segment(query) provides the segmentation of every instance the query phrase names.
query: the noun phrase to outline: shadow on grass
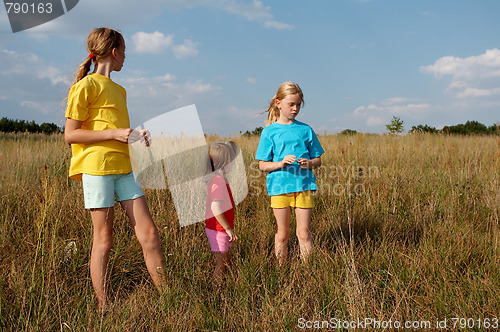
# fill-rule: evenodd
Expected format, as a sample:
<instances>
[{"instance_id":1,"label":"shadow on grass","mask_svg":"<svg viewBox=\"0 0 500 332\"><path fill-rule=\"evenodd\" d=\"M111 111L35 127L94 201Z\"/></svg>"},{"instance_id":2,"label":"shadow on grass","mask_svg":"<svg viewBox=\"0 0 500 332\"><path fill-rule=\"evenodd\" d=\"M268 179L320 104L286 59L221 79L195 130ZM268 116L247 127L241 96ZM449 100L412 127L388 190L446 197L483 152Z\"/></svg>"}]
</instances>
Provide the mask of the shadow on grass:
<instances>
[{"instance_id":1,"label":"shadow on grass","mask_svg":"<svg viewBox=\"0 0 500 332\"><path fill-rule=\"evenodd\" d=\"M347 217L337 222L332 223L317 232L316 239L319 244L328 248L334 248L344 241L349 246L353 240L355 247L364 245L368 241L379 244L387 240L404 245L406 247L418 247L424 232L424 228L422 224L412 223L407 220L399 220L396 216L388 215L384 217L370 216L353 216L350 224Z\"/></svg>"}]
</instances>

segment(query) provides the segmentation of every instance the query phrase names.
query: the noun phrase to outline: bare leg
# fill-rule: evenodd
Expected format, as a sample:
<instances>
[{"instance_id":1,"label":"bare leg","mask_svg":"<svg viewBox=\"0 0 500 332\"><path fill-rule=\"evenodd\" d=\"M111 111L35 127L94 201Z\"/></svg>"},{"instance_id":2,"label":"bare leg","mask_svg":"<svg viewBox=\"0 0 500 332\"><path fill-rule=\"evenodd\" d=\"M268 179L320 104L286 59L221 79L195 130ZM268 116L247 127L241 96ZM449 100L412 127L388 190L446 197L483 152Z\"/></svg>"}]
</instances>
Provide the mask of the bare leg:
<instances>
[{"instance_id":1,"label":"bare leg","mask_svg":"<svg viewBox=\"0 0 500 332\"><path fill-rule=\"evenodd\" d=\"M291 210L288 206L287 208L274 208L273 210L276 220L277 228L275 236L275 253L279 264L282 265L286 261L288 254L288 241L290 233L290 222Z\"/></svg>"},{"instance_id":2,"label":"bare leg","mask_svg":"<svg viewBox=\"0 0 500 332\"><path fill-rule=\"evenodd\" d=\"M109 208L91 209L91 216L93 224L93 241L90 264L90 271L92 283L97 297L100 311L104 311L108 305L109 291L109 282L108 265L110 253L113 243L112 235L113 227L114 207Z\"/></svg>"},{"instance_id":3,"label":"bare leg","mask_svg":"<svg viewBox=\"0 0 500 332\"><path fill-rule=\"evenodd\" d=\"M214 273L214 278L217 283L221 282L224 275L226 271L228 266L230 266L231 262L231 253L230 251L225 253L221 253L215 252L216 264L216 265Z\"/></svg>"},{"instance_id":4,"label":"bare leg","mask_svg":"<svg viewBox=\"0 0 500 332\"><path fill-rule=\"evenodd\" d=\"M166 281L164 273L165 269L165 263L163 254L160 243L159 234L150 214L145 197L145 195L136 199L123 201L121 203L122 207L124 208L132 226L141 245L146 265L149 273L154 283L160 292L166 289Z\"/></svg>"},{"instance_id":5,"label":"bare leg","mask_svg":"<svg viewBox=\"0 0 500 332\"><path fill-rule=\"evenodd\" d=\"M311 253L313 247L312 238L310 230L312 209L308 208L296 208L295 210L297 222L296 232L299 242L301 259L305 262L307 261Z\"/></svg>"}]
</instances>

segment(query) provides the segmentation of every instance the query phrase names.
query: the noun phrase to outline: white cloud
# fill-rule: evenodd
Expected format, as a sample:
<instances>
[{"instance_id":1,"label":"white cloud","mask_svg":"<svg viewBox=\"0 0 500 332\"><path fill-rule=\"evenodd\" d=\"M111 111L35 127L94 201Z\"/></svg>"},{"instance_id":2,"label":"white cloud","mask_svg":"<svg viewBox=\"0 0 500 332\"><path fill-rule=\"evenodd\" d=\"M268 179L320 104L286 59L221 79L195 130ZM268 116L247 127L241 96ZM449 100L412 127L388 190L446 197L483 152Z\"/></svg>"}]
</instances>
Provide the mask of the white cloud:
<instances>
[{"instance_id":1,"label":"white cloud","mask_svg":"<svg viewBox=\"0 0 500 332\"><path fill-rule=\"evenodd\" d=\"M142 53L161 53L165 51L173 45L174 35L169 35L165 36L162 32L156 31L152 33L138 32L132 35L131 38L135 46L135 52Z\"/></svg>"},{"instance_id":2,"label":"white cloud","mask_svg":"<svg viewBox=\"0 0 500 332\"><path fill-rule=\"evenodd\" d=\"M278 30L288 29L292 29L293 25L281 22L275 20L271 10L271 7L263 5L262 1L254 0L252 2L248 3L239 2L234 0L227 0L223 1L213 2L215 6L220 8L231 14L235 14L244 18L251 22L255 21L267 28L280 29Z\"/></svg>"},{"instance_id":3,"label":"white cloud","mask_svg":"<svg viewBox=\"0 0 500 332\"><path fill-rule=\"evenodd\" d=\"M28 30L24 32L34 38L41 39L46 38L48 34L56 32L60 35L75 37L82 39L86 33L95 27L105 25L112 28L123 29L137 26L148 21L152 18L160 16L164 10L179 10L184 8L209 7L242 17L249 21L257 23L267 28L278 29L292 29L292 25L275 20L271 7L263 5L261 1L255 0L249 3L235 0L152 0L145 1L127 0L109 0L105 1L93 0L79 1L77 6L66 14L54 20Z\"/></svg>"},{"instance_id":4,"label":"white cloud","mask_svg":"<svg viewBox=\"0 0 500 332\"><path fill-rule=\"evenodd\" d=\"M0 53L0 74L3 78L0 81L0 91L2 91L2 102L6 104L2 109L3 116L25 119L34 120L38 122L57 122L58 125L63 125L54 118L60 119L64 116L63 101L66 96L72 80L70 76L62 75L61 70L51 64L44 59L30 52L18 52L10 50L2 50ZM49 116L52 120L46 120Z\"/></svg>"},{"instance_id":5,"label":"white cloud","mask_svg":"<svg viewBox=\"0 0 500 332\"><path fill-rule=\"evenodd\" d=\"M439 59L432 65L427 66L423 66L420 68L421 72L433 74L437 78L441 78L446 75L452 75L454 79L458 79L484 77L500 77L500 50L496 49L491 49L478 56L473 56L465 58L461 58L452 56L446 56Z\"/></svg>"},{"instance_id":6,"label":"white cloud","mask_svg":"<svg viewBox=\"0 0 500 332\"><path fill-rule=\"evenodd\" d=\"M376 116L368 116L368 119L367 117L366 121L367 126L373 127L374 126L379 126L384 124L384 121L382 117Z\"/></svg>"},{"instance_id":7,"label":"white cloud","mask_svg":"<svg viewBox=\"0 0 500 332\"><path fill-rule=\"evenodd\" d=\"M252 77L247 77L246 81L248 82L246 83L255 84L257 82L256 78Z\"/></svg>"},{"instance_id":8,"label":"white cloud","mask_svg":"<svg viewBox=\"0 0 500 332\"><path fill-rule=\"evenodd\" d=\"M414 119L423 119L434 107L427 103L423 103L418 99L414 99L398 97L394 97L382 101L378 103L365 106L360 106L353 111L352 115L362 121L365 121L365 124L370 127L379 126L385 123L389 123L390 119L394 116L404 117Z\"/></svg>"},{"instance_id":9,"label":"white cloud","mask_svg":"<svg viewBox=\"0 0 500 332\"><path fill-rule=\"evenodd\" d=\"M46 104L42 104L35 102L27 100L20 102L20 104L23 108L24 107L38 111L45 115L49 114L50 112L51 107L50 106Z\"/></svg>"},{"instance_id":10,"label":"white cloud","mask_svg":"<svg viewBox=\"0 0 500 332\"><path fill-rule=\"evenodd\" d=\"M180 59L189 57L193 57L197 55L198 55L199 52L197 48L199 43L191 41L192 40L186 39L185 39L183 44L173 45L172 48L173 53L176 57Z\"/></svg>"},{"instance_id":11,"label":"white cloud","mask_svg":"<svg viewBox=\"0 0 500 332\"><path fill-rule=\"evenodd\" d=\"M144 122L153 117L164 112L188 105L197 103L213 96L221 89L220 87L200 80L192 80L182 81L172 74L168 73L164 75L151 77L143 76L125 78L119 81L127 90L127 98L131 115L141 117L140 121ZM139 114L134 110L141 110Z\"/></svg>"},{"instance_id":12,"label":"white cloud","mask_svg":"<svg viewBox=\"0 0 500 332\"><path fill-rule=\"evenodd\" d=\"M413 101L419 101L416 99L412 99L401 97L392 97L394 98L389 98L382 101L381 104L385 106L388 106L402 104L407 103Z\"/></svg>"},{"instance_id":13,"label":"white cloud","mask_svg":"<svg viewBox=\"0 0 500 332\"><path fill-rule=\"evenodd\" d=\"M32 53L23 53L7 50L3 50L0 54L1 65L0 66L0 73L5 76L29 76L40 80L49 79L52 85L55 85L59 83L69 84L69 78L61 74L59 69L49 64L38 56Z\"/></svg>"},{"instance_id":14,"label":"white cloud","mask_svg":"<svg viewBox=\"0 0 500 332\"><path fill-rule=\"evenodd\" d=\"M199 52L197 48L198 43L187 39L185 39L183 44L174 44L174 34L165 35L158 31L150 33L140 31L132 35L131 38L134 44L134 51L140 53L158 54L170 51L178 58L184 58L198 55Z\"/></svg>"},{"instance_id":15,"label":"white cloud","mask_svg":"<svg viewBox=\"0 0 500 332\"><path fill-rule=\"evenodd\" d=\"M467 87L456 94L458 98L477 97L484 97L496 95L500 95L500 88L484 89Z\"/></svg>"},{"instance_id":16,"label":"white cloud","mask_svg":"<svg viewBox=\"0 0 500 332\"><path fill-rule=\"evenodd\" d=\"M440 79L446 76L451 76L451 81L445 92L457 98L480 97L484 97L500 95L500 49L491 49L482 54L463 58L451 56L446 56L439 59L432 65L420 67L420 72L427 74L432 74L435 78Z\"/></svg>"}]
</instances>

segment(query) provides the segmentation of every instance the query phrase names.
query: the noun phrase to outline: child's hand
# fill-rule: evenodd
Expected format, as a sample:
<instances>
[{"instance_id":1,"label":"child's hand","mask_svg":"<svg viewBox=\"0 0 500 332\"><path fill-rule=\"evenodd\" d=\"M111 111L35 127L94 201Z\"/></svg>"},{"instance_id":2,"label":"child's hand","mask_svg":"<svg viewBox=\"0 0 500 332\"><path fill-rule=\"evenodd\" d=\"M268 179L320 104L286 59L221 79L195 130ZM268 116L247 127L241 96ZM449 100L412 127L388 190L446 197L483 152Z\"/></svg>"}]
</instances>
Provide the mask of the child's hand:
<instances>
[{"instance_id":1,"label":"child's hand","mask_svg":"<svg viewBox=\"0 0 500 332\"><path fill-rule=\"evenodd\" d=\"M233 229L230 228L225 230L228 235L230 239L228 240L231 242L236 242L238 240L238 236L235 233Z\"/></svg>"},{"instance_id":2,"label":"child's hand","mask_svg":"<svg viewBox=\"0 0 500 332\"><path fill-rule=\"evenodd\" d=\"M121 128L117 129L111 129L112 131L112 139L124 143L129 143L129 144L133 143L134 136L133 134L134 130L130 128Z\"/></svg>"},{"instance_id":3,"label":"child's hand","mask_svg":"<svg viewBox=\"0 0 500 332\"><path fill-rule=\"evenodd\" d=\"M296 160L297 159L296 156L292 155L289 155L285 156L281 163L282 163L282 167L284 167L288 165L293 164Z\"/></svg>"},{"instance_id":4,"label":"child's hand","mask_svg":"<svg viewBox=\"0 0 500 332\"><path fill-rule=\"evenodd\" d=\"M144 142L147 148L148 147L151 145L151 137L150 133L147 129L143 129L139 131L139 132L141 136L141 142Z\"/></svg>"},{"instance_id":5,"label":"child's hand","mask_svg":"<svg viewBox=\"0 0 500 332\"><path fill-rule=\"evenodd\" d=\"M321 166L321 157L316 157L318 158L308 159L304 158L300 158L296 161L299 163L301 169L313 169L317 168Z\"/></svg>"},{"instance_id":6,"label":"child's hand","mask_svg":"<svg viewBox=\"0 0 500 332\"><path fill-rule=\"evenodd\" d=\"M150 134L148 130L147 129L143 129L141 130L131 130L131 131L128 137L128 144L132 144L139 141L145 143L146 147L150 147Z\"/></svg>"},{"instance_id":7,"label":"child's hand","mask_svg":"<svg viewBox=\"0 0 500 332\"><path fill-rule=\"evenodd\" d=\"M298 160L297 158L297 162L299 163L301 169L309 169L310 167L310 160L303 158L299 158Z\"/></svg>"}]
</instances>

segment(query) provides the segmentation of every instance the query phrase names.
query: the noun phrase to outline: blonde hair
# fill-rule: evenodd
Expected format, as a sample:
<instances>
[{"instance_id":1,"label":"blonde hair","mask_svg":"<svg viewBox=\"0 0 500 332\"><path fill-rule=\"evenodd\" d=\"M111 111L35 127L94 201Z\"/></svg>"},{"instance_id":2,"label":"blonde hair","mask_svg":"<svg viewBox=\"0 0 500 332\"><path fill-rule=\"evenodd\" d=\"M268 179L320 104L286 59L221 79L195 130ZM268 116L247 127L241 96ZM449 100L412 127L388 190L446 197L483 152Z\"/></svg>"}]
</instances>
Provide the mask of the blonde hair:
<instances>
[{"instance_id":1,"label":"blonde hair","mask_svg":"<svg viewBox=\"0 0 500 332\"><path fill-rule=\"evenodd\" d=\"M266 123L266 127L279 120L280 115L280 111L276 105L276 100L281 100L285 98L289 95L296 94L300 95L301 103L301 107L305 106L304 105L304 99L302 91L298 84L288 81L281 84L277 92L272 99L269 107L267 111L268 113L268 117Z\"/></svg>"},{"instance_id":2,"label":"blonde hair","mask_svg":"<svg viewBox=\"0 0 500 332\"><path fill-rule=\"evenodd\" d=\"M92 63L94 63L94 68L97 68L99 61L111 54L112 50L121 46L125 43L124 39L121 33L113 29L101 27L92 30L87 37L87 52L93 56L91 57L87 57L85 61L80 65L77 71L75 80L73 84L77 83L89 73Z\"/></svg>"},{"instance_id":3,"label":"blonde hair","mask_svg":"<svg viewBox=\"0 0 500 332\"><path fill-rule=\"evenodd\" d=\"M231 141L224 143L210 143L209 148L209 155L212 172L222 169L234 160L238 154L240 150L236 143Z\"/></svg>"}]
</instances>

